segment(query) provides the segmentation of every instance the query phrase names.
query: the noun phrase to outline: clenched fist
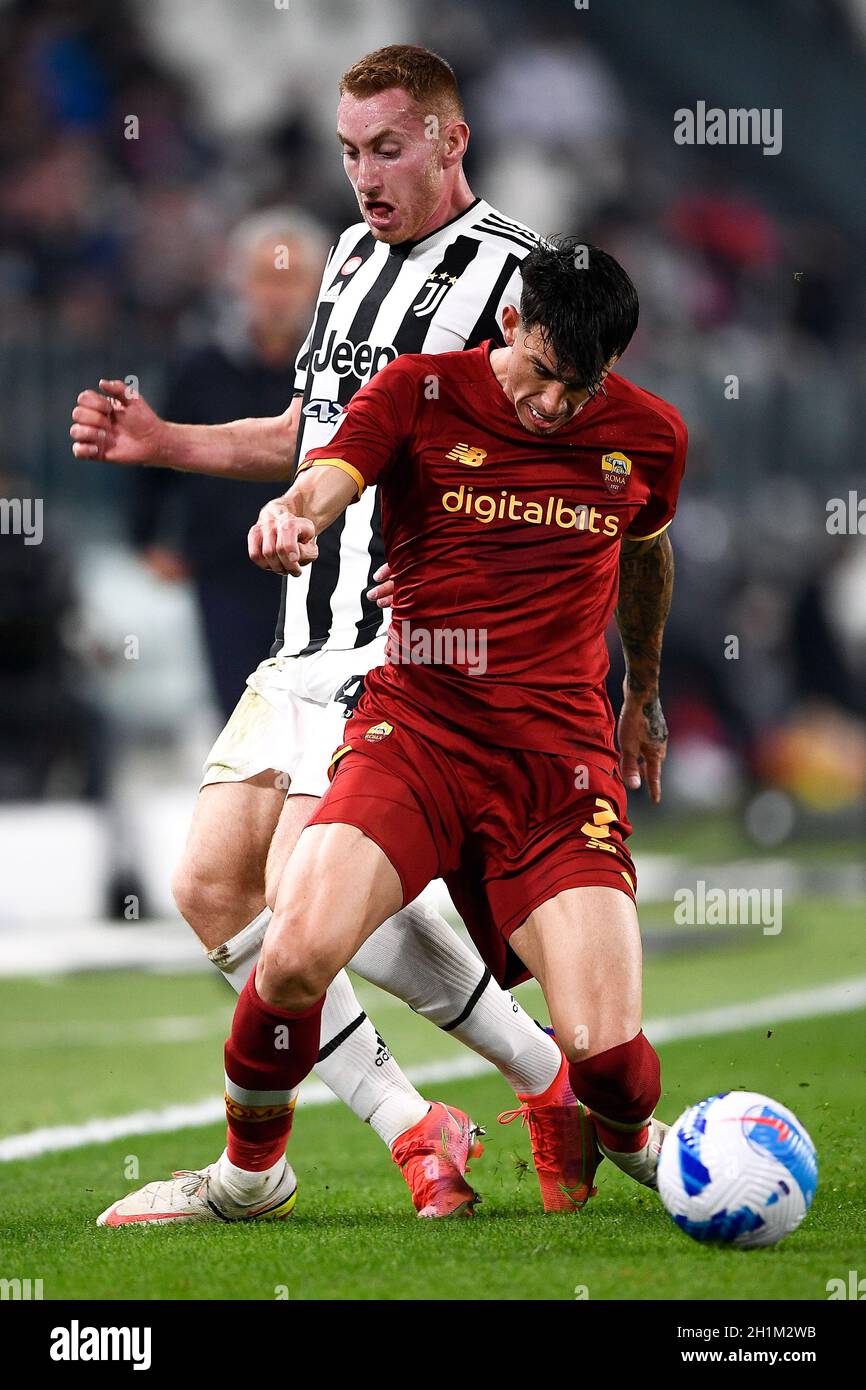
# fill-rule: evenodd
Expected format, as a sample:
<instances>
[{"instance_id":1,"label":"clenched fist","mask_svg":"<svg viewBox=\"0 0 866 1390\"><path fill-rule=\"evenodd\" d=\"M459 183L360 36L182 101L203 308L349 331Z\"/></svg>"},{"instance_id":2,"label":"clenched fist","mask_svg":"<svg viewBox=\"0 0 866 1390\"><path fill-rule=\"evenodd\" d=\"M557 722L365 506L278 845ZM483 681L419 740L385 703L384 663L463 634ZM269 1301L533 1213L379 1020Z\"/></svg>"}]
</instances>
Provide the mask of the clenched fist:
<instances>
[{"instance_id":1,"label":"clenched fist","mask_svg":"<svg viewBox=\"0 0 866 1390\"><path fill-rule=\"evenodd\" d=\"M278 498L268 503L260 512L258 521L251 529L248 536L248 548L250 559L260 567L282 575L300 576L303 567L316 559L318 552L315 527L309 519L296 514L284 498Z\"/></svg>"}]
</instances>

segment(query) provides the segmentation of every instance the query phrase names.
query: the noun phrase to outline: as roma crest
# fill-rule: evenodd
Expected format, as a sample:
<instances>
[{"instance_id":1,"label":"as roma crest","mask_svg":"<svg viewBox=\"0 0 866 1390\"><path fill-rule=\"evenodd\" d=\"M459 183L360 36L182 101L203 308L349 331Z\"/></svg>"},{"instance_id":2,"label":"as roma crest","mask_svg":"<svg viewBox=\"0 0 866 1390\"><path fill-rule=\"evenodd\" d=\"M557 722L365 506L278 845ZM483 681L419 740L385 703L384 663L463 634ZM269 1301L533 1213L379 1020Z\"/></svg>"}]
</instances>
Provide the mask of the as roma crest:
<instances>
[{"instance_id":1,"label":"as roma crest","mask_svg":"<svg viewBox=\"0 0 866 1390\"><path fill-rule=\"evenodd\" d=\"M630 475L632 465L630 459L619 451L614 451L603 456L601 461L602 477L608 491L613 494L619 493L625 486Z\"/></svg>"},{"instance_id":2,"label":"as roma crest","mask_svg":"<svg viewBox=\"0 0 866 1390\"><path fill-rule=\"evenodd\" d=\"M393 731L394 726L386 721L382 721L368 728L364 736L366 741L375 742L381 741L390 735Z\"/></svg>"}]
</instances>

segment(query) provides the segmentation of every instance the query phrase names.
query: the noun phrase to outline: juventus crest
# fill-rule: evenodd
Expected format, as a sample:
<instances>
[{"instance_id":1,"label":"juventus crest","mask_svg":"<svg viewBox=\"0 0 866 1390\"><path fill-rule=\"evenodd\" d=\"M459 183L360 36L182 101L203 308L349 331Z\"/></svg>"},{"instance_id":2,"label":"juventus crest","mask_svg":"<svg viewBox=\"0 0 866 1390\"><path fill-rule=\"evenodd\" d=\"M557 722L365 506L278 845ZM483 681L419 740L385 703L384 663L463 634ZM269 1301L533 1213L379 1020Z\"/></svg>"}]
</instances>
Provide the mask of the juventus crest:
<instances>
[{"instance_id":1,"label":"juventus crest","mask_svg":"<svg viewBox=\"0 0 866 1390\"><path fill-rule=\"evenodd\" d=\"M436 311L451 287L456 283L458 277L443 270L432 272L428 277L420 300L414 307L414 313L419 318L431 316Z\"/></svg>"}]
</instances>

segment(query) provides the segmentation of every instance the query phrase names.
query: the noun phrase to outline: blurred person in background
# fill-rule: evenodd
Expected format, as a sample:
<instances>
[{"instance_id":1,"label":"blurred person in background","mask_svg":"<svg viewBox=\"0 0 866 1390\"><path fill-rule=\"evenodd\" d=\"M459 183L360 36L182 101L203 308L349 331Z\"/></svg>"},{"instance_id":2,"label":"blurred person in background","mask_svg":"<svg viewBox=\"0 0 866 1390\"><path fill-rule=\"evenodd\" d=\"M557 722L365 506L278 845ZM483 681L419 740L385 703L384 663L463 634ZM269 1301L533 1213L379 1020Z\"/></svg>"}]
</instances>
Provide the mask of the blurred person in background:
<instances>
[{"instance_id":1,"label":"blurred person in background","mask_svg":"<svg viewBox=\"0 0 866 1390\"><path fill-rule=\"evenodd\" d=\"M623 149L627 105L619 80L600 52L582 41L576 34L564 34L561 14L535 12L530 33L498 35L495 53L485 55L485 66L472 87L471 100L478 113L478 127L487 152L485 178L493 200L547 232L570 225L583 228L605 203L627 194Z\"/></svg>"},{"instance_id":2,"label":"blurred person in background","mask_svg":"<svg viewBox=\"0 0 866 1390\"><path fill-rule=\"evenodd\" d=\"M230 241L226 271L230 298L209 339L180 359L169 378L164 405L165 417L186 424L221 424L235 419L280 415L291 390L295 357L308 329L310 306L315 300L328 240L317 222L295 210L275 208L253 214L238 226ZM248 672L254 668L273 639L273 582L247 560L246 549L248 522L273 496L272 483L246 482L241 493L235 480L149 468L134 475L132 537L144 561L158 577L167 581L192 580L215 696L225 718L231 713Z\"/></svg>"},{"instance_id":3,"label":"blurred person in background","mask_svg":"<svg viewBox=\"0 0 866 1390\"><path fill-rule=\"evenodd\" d=\"M0 189L0 317L15 322L10 310L25 307L65 341L91 341L111 331L119 300L139 328L170 335L176 318L200 292L207 270L208 223L214 224L210 148L199 132L183 81L154 64L147 27L126 0L29 0L7 6L0 32L0 163L6 176Z\"/></svg>"}]
</instances>

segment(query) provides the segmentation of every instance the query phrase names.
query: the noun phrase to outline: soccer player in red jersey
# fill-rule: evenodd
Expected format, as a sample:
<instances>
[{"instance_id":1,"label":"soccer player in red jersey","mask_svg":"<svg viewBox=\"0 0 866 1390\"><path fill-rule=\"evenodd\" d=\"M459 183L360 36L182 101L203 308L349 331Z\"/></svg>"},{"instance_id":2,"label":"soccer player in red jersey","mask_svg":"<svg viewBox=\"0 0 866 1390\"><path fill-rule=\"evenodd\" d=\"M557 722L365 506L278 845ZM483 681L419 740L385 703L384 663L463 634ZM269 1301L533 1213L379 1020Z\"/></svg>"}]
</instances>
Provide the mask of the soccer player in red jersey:
<instances>
[{"instance_id":1,"label":"soccer player in red jersey","mask_svg":"<svg viewBox=\"0 0 866 1390\"><path fill-rule=\"evenodd\" d=\"M332 781L283 876L258 968L240 996L226 1050L228 1147L221 1159L202 1172L196 1194L228 1219L280 1211L295 1181L285 1158L293 1091L316 1059L323 994L336 973L380 923L442 875L487 965L505 986L534 975L543 989L575 1095L591 1109L602 1152L638 1180L652 1187L665 1127L652 1118L660 1094L659 1059L641 1030L641 951L623 776L633 785L636 765L619 767L612 712L605 693L607 623L616 605L627 663L620 741L641 747L651 794L657 799L666 732L658 695L661 640L672 588L672 554L667 536L684 464L687 432L676 409L610 371L634 334L638 295L622 268L601 250L565 240L543 244L524 260L521 309L505 311L506 347L398 359L355 396L331 444L309 452L286 499L265 509L249 540L254 560L293 576L316 557L316 536L374 481L379 487L385 547L395 586L389 662L372 671L332 761ZM588 1142L583 1169L584 1200L590 1192L598 1155Z\"/></svg>"},{"instance_id":2,"label":"soccer player in red jersey","mask_svg":"<svg viewBox=\"0 0 866 1390\"><path fill-rule=\"evenodd\" d=\"M83 391L70 427L77 456L229 477L291 480L296 460L331 439L351 397L389 361L401 354L452 352L494 338L502 346L501 314L520 299L519 262L538 241L537 234L472 194L462 165L470 134L454 72L441 56L414 45L391 45L362 57L341 78L336 133L361 220L346 228L332 247L294 379L295 398L285 414L209 426L163 421L120 381L101 383L105 392ZM184 855L173 880L178 906L217 968L238 994L255 968L284 866L310 813L327 789L327 766L365 672L385 660L386 619L369 589L384 554L375 487L319 540L320 558L299 583L285 583L274 652L252 672L235 711L211 750ZM385 923L350 962L353 972L385 989L496 1066L528 1111L533 1158L548 1210L570 1211L575 1178L567 1156L587 1122L568 1085L564 1055L430 905L414 901ZM401 1069L341 971L328 990L315 1074L381 1138L425 1219L472 1211L465 1162L477 1145L475 1124L461 1111L423 1097ZM150 1184L112 1204L103 1225L160 1219L160 1184ZM305 251L284 228L270 242L275 264L297 266Z\"/></svg>"}]
</instances>

